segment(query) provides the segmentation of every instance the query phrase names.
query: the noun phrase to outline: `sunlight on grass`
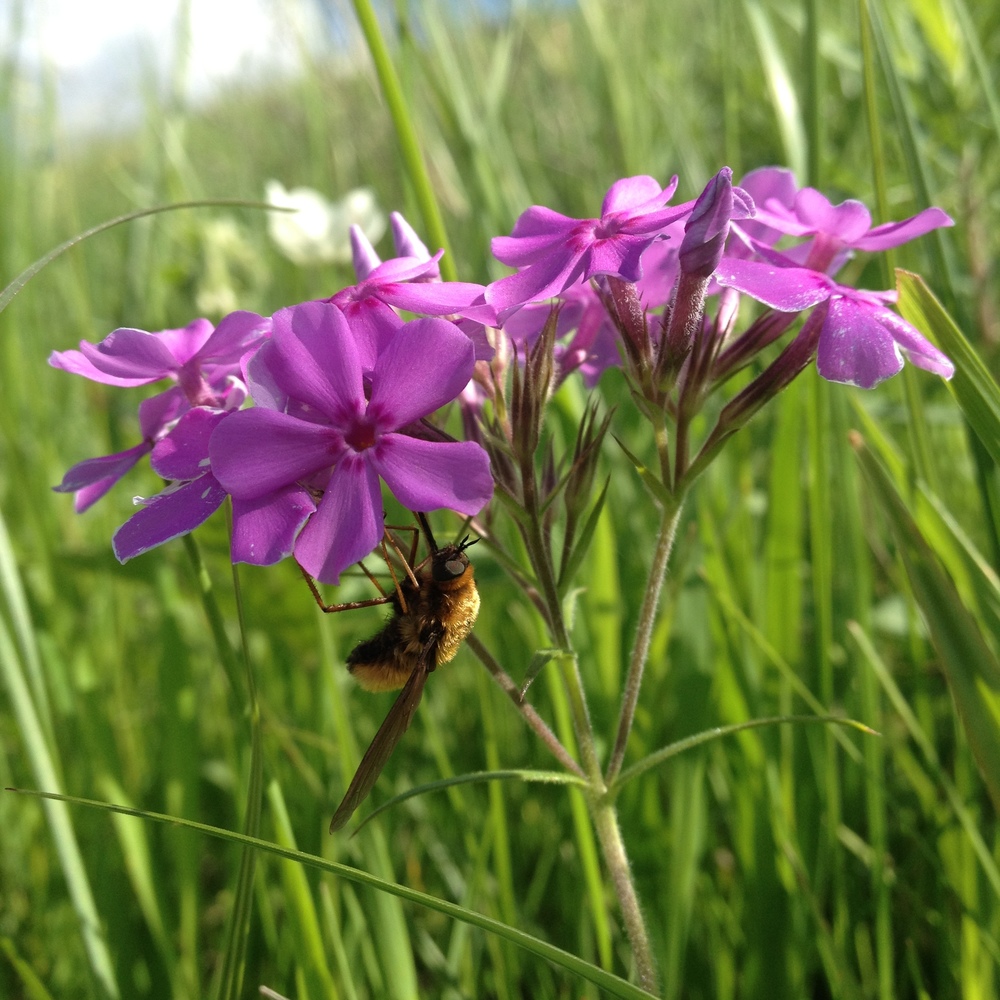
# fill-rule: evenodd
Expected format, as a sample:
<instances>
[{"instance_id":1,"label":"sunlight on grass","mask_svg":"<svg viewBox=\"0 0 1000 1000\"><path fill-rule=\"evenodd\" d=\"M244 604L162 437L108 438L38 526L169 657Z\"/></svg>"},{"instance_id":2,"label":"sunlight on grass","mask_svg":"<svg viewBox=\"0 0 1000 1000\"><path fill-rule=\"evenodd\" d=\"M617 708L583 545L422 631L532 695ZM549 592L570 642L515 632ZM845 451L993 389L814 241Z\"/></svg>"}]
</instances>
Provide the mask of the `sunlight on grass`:
<instances>
[{"instance_id":1,"label":"sunlight on grass","mask_svg":"<svg viewBox=\"0 0 1000 1000\"><path fill-rule=\"evenodd\" d=\"M473 18L449 3L377 7L387 63L315 57L298 76L227 85L209 101L191 106L147 92L144 122L114 135L68 138L51 102L28 114L13 47L0 66L0 286L0 486L0 738L3 785L97 799L180 820L193 829L31 797L0 794L0 997L249 997L263 984L288 997L639 997L635 939L608 866L567 674L580 670L601 768L614 760L608 792L664 997L989 997L997 992L1000 920L996 825L1000 528L996 163L1000 130L995 66L1000 26L985 6L841 1L790 8L774 2L521 4ZM330 202L368 186L384 211L399 210L460 281L488 283L506 274L489 247L530 204L589 219L619 176L680 177L676 202L689 201L724 163L735 175L780 162L836 201L863 199L879 224L941 204L957 223L892 252L900 279L902 311L958 364L952 383L910 369L871 392L823 382L811 369L728 441L673 512L649 425L619 368L600 377L596 423L614 410L575 530L581 543L551 587L568 622L575 658L547 630L545 580L527 570L530 548L499 498L470 554L482 602L473 643L429 677L420 709L352 826L331 838L328 821L392 700L360 690L343 667L350 650L385 624L385 607L320 616L296 565L241 566L242 637L222 514L197 529L198 548L172 541L120 566L109 539L161 480L138 468L83 516L53 486L82 458L122 451L141 439L134 408L145 393L72 378L45 361L119 327L180 328L216 301L268 316L290 303L328 298L355 278L347 265L295 266L268 240L265 183L314 187ZM627 744L620 739L620 709L653 558L670 557ZM573 375L551 400L544 432L557 454L572 453L592 393ZM779 353L776 347L730 379L690 428L696 442ZM889 288L881 261L862 252L844 270L859 288ZM375 590L362 574L345 573L334 601L366 601ZM260 705L255 717L238 651L242 638ZM553 745L580 756L555 779ZM391 70L401 104L381 96ZM768 725L807 715L821 725Z\"/></svg>"}]
</instances>

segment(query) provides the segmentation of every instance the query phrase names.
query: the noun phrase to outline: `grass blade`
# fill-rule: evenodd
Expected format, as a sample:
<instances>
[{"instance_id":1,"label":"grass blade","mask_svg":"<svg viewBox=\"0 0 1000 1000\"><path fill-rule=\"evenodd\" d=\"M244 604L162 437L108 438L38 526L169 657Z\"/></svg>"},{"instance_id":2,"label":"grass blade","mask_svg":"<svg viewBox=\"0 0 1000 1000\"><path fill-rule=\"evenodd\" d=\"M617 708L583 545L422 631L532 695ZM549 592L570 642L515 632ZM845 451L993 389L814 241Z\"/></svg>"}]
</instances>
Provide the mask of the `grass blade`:
<instances>
[{"instance_id":1,"label":"grass blade","mask_svg":"<svg viewBox=\"0 0 1000 1000\"><path fill-rule=\"evenodd\" d=\"M1000 664L981 633L977 620L964 605L957 590L921 531L896 488L870 450L858 439L856 443L857 456L866 482L893 530L917 602L926 620L972 749L994 803L1000 808L1000 689L994 681L1000 674Z\"/></svg>"},{"instance_id":2,"label":"grass blade","mask_svg":"<svg viewBox=\"0 0 1000 1000\"><path fill-rule=\"evenodd\" d=\"M253 849L280 859L289 860L422 906L491 933L593 984L610 995L627 1000L649 1000L653 995L620 978L526 932L448 901L402 885L390 882L361 870L247 835L179 817L79 797L21 789L6 790L63 804L74 804L176 826L224 841Z\"/></svg>"}]
</instances>

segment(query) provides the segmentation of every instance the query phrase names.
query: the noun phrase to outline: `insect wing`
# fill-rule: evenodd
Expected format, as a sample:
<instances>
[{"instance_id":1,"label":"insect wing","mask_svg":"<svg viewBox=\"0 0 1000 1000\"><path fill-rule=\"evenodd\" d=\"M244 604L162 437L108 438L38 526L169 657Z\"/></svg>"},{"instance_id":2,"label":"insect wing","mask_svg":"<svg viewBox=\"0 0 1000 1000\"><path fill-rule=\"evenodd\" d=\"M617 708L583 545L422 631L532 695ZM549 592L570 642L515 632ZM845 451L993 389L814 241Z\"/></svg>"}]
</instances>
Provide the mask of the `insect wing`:
<instances>
[{"instance_id":1,"label":"insect wing","mask_svg":"<svg viewBox=\"0 0 1000 1000\"><path fill-rule=\"evenodd\" d=\"M425 662L421 662L414 670L395 701L364 755L346 793L331 820L330 832L334 833L345 825L362 801L367 797L397 744L409 726L421 698L429 671Z\"/></svg>"}]
</instances>

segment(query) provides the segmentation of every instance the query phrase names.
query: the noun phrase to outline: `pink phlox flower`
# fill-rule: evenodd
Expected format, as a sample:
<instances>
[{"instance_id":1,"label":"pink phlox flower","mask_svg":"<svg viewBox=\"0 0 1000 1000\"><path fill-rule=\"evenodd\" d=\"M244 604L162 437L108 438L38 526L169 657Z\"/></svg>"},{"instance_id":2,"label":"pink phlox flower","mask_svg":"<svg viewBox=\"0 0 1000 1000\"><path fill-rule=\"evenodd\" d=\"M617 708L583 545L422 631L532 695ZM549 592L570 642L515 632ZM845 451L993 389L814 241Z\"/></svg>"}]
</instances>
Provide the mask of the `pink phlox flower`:
<instances>
[{"instance_id":1,"label":"pink phlox flower","mask_svg":"<svg viewBox=\"0 0 1000 1000\"><path fill-rule=\"evenodd\" d=\"M102 383L126 387L142 385L168 377L179 383L139 405L140 443L122 452L86 460L71 467L55 490L74 493L74 509L81 513L106 494L144 456L152 453L154 470L168 479L175 478L157 468L156 455L177 446L186 433L185 416L194 409L226 411L240 406L247 393L238 376L241 357L269 336L270 321L250 312L238 312L224 318L216 328L201 318L184 327L154 334L127 328L117 330L96 345L81 341L80 351L52 352L49 364Z\"/></svg>"},{"instance_id":2,"label":"pink phlox flower","mask_svg":"<svg viewBox=\"0 0 1000 1000\"><path fill-rule=\"evenodd\" d=\"M885 304L896 300L896 292L858 290L839 284L823 272L795 266L783 267L773 261L749 261L726 257L715 272L718 283L749 295L778 311L797 312L829 299L830 307L819 336L817 366L820 375L829 380L868 389L900 372L904 354L917 366L950 379L954 373L954 364L914 327L888 308Z\"/></svg>"},{"instance_id":3,"label":"pink phlox flower","mask_svg":"<svg viewBox=\"0 0 1000 1000\"><path fill-rule=\"evenodd\" d=\"M113 536L112 545L117 558L124 562L156 546L194 530L220 507L226 496L211 471L208 447L211 435L216 426L239 406L246 396L241 383L226 399L224 407L197 406L185 409L165 433L157 438L151 448L151 468L169 483L166 489L150 498L133 498L139 509ZM167 391L178 394L178 388Z\"/></svg>"},{"instance_id":4,"label":"pink phlox flower","mask_svg":"<svg viewBox=\"0 0 1000 1000\"><path fill-rule=\"evenodd\" d=\"M369 372L374 366L376 358L404 322L396 310L403 310L422 316L461 318L477 324L496 326L495 312L485 301L485 287L474 283L433 280L439 275L438 263L444 251L440 250L430 258L399 257L377 264L356 284L338 292L328 300L343 311L356 335L363 369ZM360 274L377 257L366 259L356 253L355 264Z\"/></svg>"},{"instance_id":5,"label":"pink phlox flower","mask_svg":"<svg viewBox=\"0 0 1000 1000\"><path fill-rule=\"evenodd\" d=\"M807 258L800 251L794 255L798 262L817 270L828 271L841 264L850 250L872 252L896 247L938 228L953 225L953 220L940 208L930 207L905 220L873 226L870 212L862 202L852 198L835 205L821 192L811 187L796 189L794 175L789 171L776 168L764 168L747 176L741 184L754 196L758 208L754 221L768 235L764 238L749 225L742 228L752 236L772 245L776 241L769 235L775 233L796 237L810 237Z\"/></svg>"},{"instance_id":6,"label":"pink phlox flower","mask_svg":"<svg viewBox=\"0 0 1000 1000\"><path fill-rule=\"evenodd\" d=\"M676 177L663 189L653 177L637 176L621 179L611 186L605 197L600 218L580 220L571 218L541 206L532 206L519 217L510 236L494 238L491 242L493 255L503 263L519 269L518 273L502 278L488 286L486 300L497 309L501 323L523 305L557 295L573 285L586 282L600 274L635 282L642 277L641 255L649 245L661 238L669 225L689 213L692 204L665 208L677 188Z\"/></svg>"},{"instance_id":7,"label":"pink phlox flower","mask_svg":"<svg viewBox=\"0 0 1000 1000\"><path fill-rule=\"evenodd\" d=\"M487 454L474 442L432 441L409 437L400 430L454 400L470 380L475 360L471 342L453 323L439 319L422 319L403 324L375 360L367 394L362 347L345 313L333 303L309 302L275 313L273 341L266 360L271 369L269 381L284 397L310 409L310 420L262 405L230 415L215 428L210 441L211 466L221 485L238 501L257 501L258 522L234 541L233 560L260 563L260 548L270 544L272 535L257 536L268 496L301 487L322 498L294 540L293 555L310 574L323 582L337 583L343 570L375 549L383 530L382 479L401 503L412 510L425 511L446 507L469 515L477 513L493 494ZM268 509L272 533L277 523L287 536L293 532L287 513Z\"/></svg>"},{"instance_id":8,"label":"pink phlox flower","mask_svg":"<svg viewBox=\"0 0 1000 1000\"><path fill-rule=\"evenodd\" d=\"M393 211L390 215L390 222L394 246L397 257L413 257L424 260L431 260L432 256L427 247L419 237L415 231L400 213ZM440 280L440 269L436 267L433 271L428 272L417 280L427 281Z\"/></svg>"},{"instance_id":9,"label":"pink phlox flower","mask_svg":"<svg viewBox=\"0 0 1000 1000\"><path fill-rule=\"evenodd\" d=\"M721 258L730 232L731 222L754 218L755 206L752 197L742 188L732 186L732 170L725 166L710 180L697 200L686 221L678 258L681 271L696 278L709 279Z\"/></svg>"},{"instance_id":10,"label":"pink phlox flower","mask_svg":"<svg viewBox=\"0 0 1000 1000\"><path fill-rule=\"evenodd\" d=\"M218 405L229 376L238 374L242 356L269 336L270 321L254 313L238 311L227 315L215 329L207 319L196 319L183 328L165 330L153 333L131 328L122 328L114 331L96 345L82 340L79 350L51 352L50 365L106 384L127 387L144 385L170 377L178 383L191 405Z\"/></svg>"}]
</instances>

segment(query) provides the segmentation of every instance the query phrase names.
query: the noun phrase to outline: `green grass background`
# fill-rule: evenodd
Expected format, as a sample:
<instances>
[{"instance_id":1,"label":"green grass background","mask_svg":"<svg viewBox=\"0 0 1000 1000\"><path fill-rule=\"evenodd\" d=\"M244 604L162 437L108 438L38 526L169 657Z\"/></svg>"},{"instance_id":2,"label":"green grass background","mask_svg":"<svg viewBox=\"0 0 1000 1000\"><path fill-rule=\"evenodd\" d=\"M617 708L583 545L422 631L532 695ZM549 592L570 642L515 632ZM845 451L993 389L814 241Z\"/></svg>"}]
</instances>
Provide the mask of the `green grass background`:
<instances>
[{"instance_id":1,"label":"green grass background","mask_svg":"<svg viewBox=\"0 0 1000 1000\"><path fill-rule=\"evenodd\" d=\"M687 753L625 787L619 813L667 997L989 998L996 995L1000 909L995 812L976 766L884 509L860 475L847 432L860 426L912 509L945 511L983 560L964 583L948 529L933 536L957 592L995 651L996 469L942 381L910 370L871 394L823 383L810 371L736 437L687 502L627 762L709 727L818 709L863 720L882 737L809 725L756 730ZM692 198L720 166L788 165L836 200L859 196L882 222L939 203L957 226L897 251L893 263L922 273L993 371L996 351L1000 17L994 5L948 0L788 5L770 0L519 5L508 18L475 20L431 0L381 13L443 213L459 278L484 282L500 275L487 243L533 202L587 218L620 175L681 176L680 198ZM269 245L261 212L221 208L178 211L130 223L93 238L45 268L0 315L0 782L134 805L234 830L242 829L252 741L245 699L221 670L186 547L178 541L119 567L108 542L136 495L157 490L148 468L131 477L82 518L51 487L75 461L132 445L141 390L109 390L47 367L46 355L126 324L152 330L187 323L214 267L228 276L241 307L263 312L342 288L348 272L295 269ZM514 781L429 793L381 815L354 839L326 835L330 815L390 700L358 691L342 667L344 653L382 621L379 609L323 619L292 564L240 570L248 646L264 720L262 837L351 865L500 919L626 978L630 957L576 792ZM363 183L424 229L369 62L331 56L296 80L231 86L204 108L147 94L145 120L133 133L70 140L50 103L28 108L14 61L0 63L0 280L4 282L73 233L137 207L202 197L259 199L269 176L336 194ZM240 848L188 830L0 793L0 997L198 997L212 995L227 955L226 928L239 876ZM435 910L262 854L255 869L243 996L264 984L293 997L596 997L600 990L529 952ZM611 741L656 518L628 461L609 443L601 467L611 478L609 503L583 571L575 633L596 730ZM418 717L378 783L373 800L443 776L496 767L553 767L550 759L470 654L431 678ZM474 553L483 607L475 632L517 679L546 637L538 617L481 545ZM232 641L239 641L223 517L197 535ZM651 458L653 444L614 371L599 388L631 450ZM552 403L552 434L568 439L586 396L572 383ZM567 725L560 689L547 671L529 697L561 733ZM870 287L890 287L884 261L861 261L853 273ZM222 246L219 222L237 226L236 251Z\"/></svg>"}]
</instances>

